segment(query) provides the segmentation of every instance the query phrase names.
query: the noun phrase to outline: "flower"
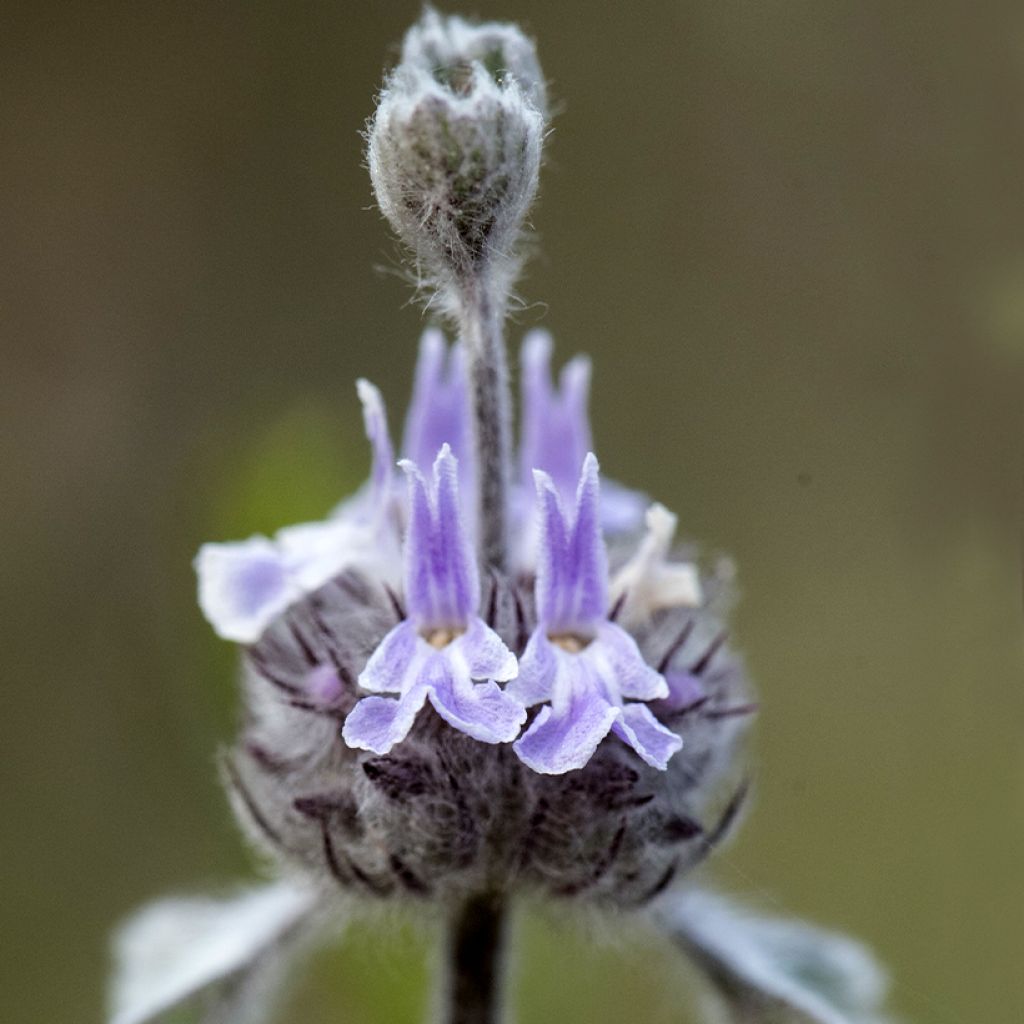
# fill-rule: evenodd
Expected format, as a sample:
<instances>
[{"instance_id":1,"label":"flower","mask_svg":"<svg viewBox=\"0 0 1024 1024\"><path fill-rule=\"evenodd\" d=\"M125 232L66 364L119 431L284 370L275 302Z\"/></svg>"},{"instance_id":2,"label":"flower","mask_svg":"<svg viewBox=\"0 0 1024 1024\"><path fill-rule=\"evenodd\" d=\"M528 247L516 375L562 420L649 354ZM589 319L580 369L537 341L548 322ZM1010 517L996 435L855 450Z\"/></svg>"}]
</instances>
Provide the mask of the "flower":
<instances>
[{"instance_id":1,"label":"flower","mask_svg":"<svg viewBox=\"0 0 1024 1024\"><path fill-rule=\"evenodd\" d=\"M463 347L459 344L447 346L442 332L436 328L428 328L421 336L413 389L405 424L402 449L404 457L418 466L430 466L444 444L448 445L457 461L459 488L463 504L472 508L475 484L474 473L473 442L469 414L469 400L466 361ZM463 528L467 528L473 520L464 518Z\"/></svg>"},{"instance_id":2,"label":"flower","mask_svg":"<svg viewBox=\"0 0 1024 1024\"><path fill-rule=\"evenodd\" d=\"M646 763L662 771L683 743L680 737L658 722L644 702L669 696L665 678L645 662L632 636L608 619L607 559L599 527L599 488L597 459L589 453L583 463L572 521L567 516L554 481L548 474L535 470L541 524L536 589L538 624L525 650L519 672L508 691L528 705L549 701L514 748L522 761L538 772L557 775L584 767L609 730L633 748Z\"/></svg>"},{"instance_id":3,"label":"flower","mask_svg":"<svg viewBox=\"0 0 1024 1024\"><path fill-rule=\"evenodd\" d=\"M472 680L508 681L517 675L517 658L478 614L480 590L475 560L462 527L459 505L456 461L446 443L434 462L432 494L416 465L407 459L400 464L409 477L410 507L405 559L405 594L407 617L385 636L358 678L359 686L375 693L400 693L398 700L377 696L364 697L347 716L342 734L349 746L384 754L406 737L419 710L427 700L451 726L481 742L500 743L514 739L526 717L525 708L491 681L476 683Z\"/></svg>"},{"instance_id":4,"label":"flower","mask_svg":"<svg viewBox=\"0 0 1024 1024\"><path fill-rule=\"evenodd\" d=\"M519 456L520 478L519 506L522 518L527 519L535 495L534 470L542 470L549 475L562 501L568 505L574 501L580 465L593 446L588 411L591 364L587 357L578 354L561 369L557 385L552 381L551 360L553 345L549 332L533 329L524 339L520 353L522 422ZM644 495L607 479L601 488L600 519L602 528L611 534L629 534L640 526L648 503ZM527 542L529 558L533 557L532 546L537 537L531 536Z\"/></svg>"},{"instance_id":5,"label":"flower","mask_svg":"<svg viewBox=\"0 0 1024 1024\"><path fill-rule=\"evenodd\" d=\"M391 579L395 545L391 484L394 460L383 402L377 388L363 379L356 386L363 408L365 428L374 455L369 488L344 504L324 521L292 525L279 531L272 540L260 535L239 542L203 544L194 560L199 583L198 600L204 614L220 637L242 643L254 643L270 623L305 594L316 589L347 568L360 566L380 572L386 578Z\"/></svg>"},{"instance_id":6,"label":"flower","mask_svg":"<svg viewBox=\"0 0 1024 1024\"><path fill-rule=\"evenodd\" d=\"M781 1024L881 1024L882 975L859 946L802 926L739 914L715 896L675 888L731 834L749 789L740 754L751 705L743 666L728 646L712 600L728 581L720 571L702 579L694 563L672 550L676 516L622 486L601 483L587 415L590 363L578 355L551 381L551 338L534 331L523 345L520 473L515 480L503 322L517 261L514 245L537 184L547 96L533 46L514 26L471 24L428 11L406 37L401 65L388 80L368 135L369 166L380 208L425 266L460 334L450 350L437 329L423 335L397 469L382 395L366 380L356 383L373 458L368 484L324 519L235 543L203 545L196 559L200 605L216 631L242 646L243 723L237 741L220 762L230 801L243 830L279 876L266 887L221 900L167 900L137 915L118 935L112 1024L147 1024L189 1006L204 1024L263 1020L288 957L370 904L397 899L431 906L447 927L444 1020L499 1020L503 915L521 893L639 912L705 969L739 1020L768 1013Z\"/></svg>"}]
</instances>

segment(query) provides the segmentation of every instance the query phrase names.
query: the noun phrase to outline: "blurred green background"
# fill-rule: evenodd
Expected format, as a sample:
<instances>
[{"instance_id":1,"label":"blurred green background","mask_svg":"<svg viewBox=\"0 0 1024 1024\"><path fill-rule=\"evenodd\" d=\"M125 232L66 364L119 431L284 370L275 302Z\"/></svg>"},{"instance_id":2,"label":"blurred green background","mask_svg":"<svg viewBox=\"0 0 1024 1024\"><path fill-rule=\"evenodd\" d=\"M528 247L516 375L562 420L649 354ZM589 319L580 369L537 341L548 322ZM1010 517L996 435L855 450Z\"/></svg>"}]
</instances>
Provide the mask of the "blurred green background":
<instances>
[{"instance_id":1,"label":"blurred green background","mask_svg":"<svg viewBox=\"0 0 1024 1024\"><path fill-rule=\"evenodd\" d=\"M605 469L669 503L705 552L735 555L742 589L735 634L761 690L756 803L739 841L715 862L715 877L731 891L861 935L894 970L896 1007L912 1022L1010 1024L1024 1019L1024 715L1020 515L1024 374L1024 8L1017 4L696 0L576 5L479 2L463 12L519 20L535 35L560 108L535 219L541 247L528 269L512 341L533 324L552 328L563 357L583 349L595 356L594 426ZM396 250L371 202L359 133L384 69L418 3L67 1L6 6L2 46L0 261L3 643L0 1016L6 1021L73 1024L100 1019L110 927L137 904L170 891L206 891L252 873L215 781L213 753L235 728L234 651L214 638L195 608L191 559L197 545L318 516L362 478L368 461L352 379L363 374L382 385L399 423L422 319L397 273ZM618 926L562 925L539 914L525 922L514 972L521 1022L691 1022L682 967L655 947L633 948ZM422 939L393 927L359 929L307 973L291 1018L309 1023L410 1024L422 1020L430 958Z\"/></svg>"}]
</instances>

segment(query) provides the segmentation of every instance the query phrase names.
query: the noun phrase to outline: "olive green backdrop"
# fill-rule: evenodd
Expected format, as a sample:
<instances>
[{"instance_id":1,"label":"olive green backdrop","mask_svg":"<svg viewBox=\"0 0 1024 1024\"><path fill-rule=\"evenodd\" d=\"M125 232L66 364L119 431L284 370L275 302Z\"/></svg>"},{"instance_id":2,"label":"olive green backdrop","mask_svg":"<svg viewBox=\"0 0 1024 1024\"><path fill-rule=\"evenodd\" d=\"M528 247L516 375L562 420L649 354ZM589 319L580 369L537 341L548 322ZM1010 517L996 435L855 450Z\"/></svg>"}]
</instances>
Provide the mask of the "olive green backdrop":
<instances>
[{"instance_id":1,"label":"olive green backdrop","mask_svg":"<svg viewBox=\"0 0 1024 1024\"><path fill-rule=\"evenodd\" d=\"M734 630L762 693L755 810L714 873L728 890L863 936L894 969L898 1009L919 1024L1012 1024L1024 1018L1024 708L1019 497L1024 353L1024 9L1018 4L694 0L579 4L477 2L474 13L521 20L536 37L559 107L535 222L541 244L525 279L513 339L532 324L551 327L564 357L583 349L595 356L594 429L605 469L669 503L706 553L734 555L743 592ZM235 722L232 649L214 638L194 607L190 559L201 540L235 538L322 513L365 474L367 458L352 378L364 374L381 385L399 417L421 321L371 197L358 132L416 2L67 2L6 7L0 54L0 284L3 636L0 1017L15 1024L99 1021L110 927L135 905L170 891L206 891L252 873L215 781L213 755ZM521 1023L690 1022L683 969L655 946L636 949L620 923L572 925L540 911L523 923L514 973ZM430 966L423 939L392 925L360 928L307 972L291 1019L309 1024L417 1024Z\"/></svg>"}]
</instances>

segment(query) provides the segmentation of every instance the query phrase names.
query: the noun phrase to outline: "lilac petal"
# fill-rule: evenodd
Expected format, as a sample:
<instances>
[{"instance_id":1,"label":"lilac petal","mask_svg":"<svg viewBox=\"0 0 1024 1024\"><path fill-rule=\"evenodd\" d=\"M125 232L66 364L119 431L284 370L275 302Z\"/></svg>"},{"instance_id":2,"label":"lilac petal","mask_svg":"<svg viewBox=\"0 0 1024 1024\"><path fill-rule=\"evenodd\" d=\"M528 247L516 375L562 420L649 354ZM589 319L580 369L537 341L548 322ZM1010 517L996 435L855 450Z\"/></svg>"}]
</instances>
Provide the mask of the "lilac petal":
<instances>
[{"instance_id":1,"label":"lilac petal","mask_svg":"<svg viewBox=\"0 0 1024 1024\"><path fill-rule=\"evenodd\" d=\"M245 541L225 544L203 544L194 562L198 577L198 600L204 614L220 637L243 643L255 643L268 624L299 596L276 546L265 537L253 537Z\"/></svg>"},{"instance_id":2,"label":"lilac petal","mask_svg":"<svg viewBox=\"0 0 1024 1024\"><path fill-rule=\"evenodd\" d=\"M444 338L439 330L430 327L421 337L412 396L406 421L402 449L405 457L418 465L429 465L444 444L449 444L458 462L460 487L465 501L473 486L473 451L470 432L468 385L464 353L460 344L446 349Z\"/></svg>"},{"instance_id":3,"label":"lilac petal","mask_svg":"<svg viewBox=\"0 0 1024 1024\"><path fill-rule=\"evenodd\" d=\"M405 595L408 614L421 628L464 627L476 612L479 601L479 582L475 557L462 526L458 500L457 463L448 446L444 445L434 462L432 494L418 468L406 459L399 463L408 475L410 496L409 522L406 540L406 574Z\"/></svg>"},{"instance_id":4,"label":"lilac petal","mask_svg":"<svg viewBox=\"0 0 1024 1024\"><path fill-rule=\"evenodd\" d=\"M284 528L277 533L275 540L289 576L303 593L317 589L353 563L365 559L367 549L374 539L367 527L345 518L333 518L316 522L303 523Z\"/></svg>"},{"instance_id":5,"label":"lilac petal","mask_svg":"<svg viewBox=\"0 0 1024 1024\"><path fill-rule=\"evenodd\" d=\"M615 623L603 622L597 628L597 638L583 653L595 663L601 665L601 675L613 683L619 696L647 701L667 697L669 689L663 676L645 662L633 637Z\"/></svg>"},{"instance_id":6,"label":"lilac petal","mask_svg":"<svg viewBox=\"0 0 1024 1024\"><path fill-rule=\"evenodd\" d=\"M512 741L517 736L526 718L526 710L520 703L505 693L493 682L473 684L467 676L461 678L455 673L461 666L453 665L446 651L435 656L430 673L430 701L440 716L456 729L479 741L492 744Z\"/></svg>"},{"instance_id":7,"label":"lilac petal","mask_svg":"<svg viewBox=\"0 0 1024 1024\"><path fill-rule=\"evenodd\" d=\"M473 679L486 679L506 682L516 677L518 670L517 659L494 630L489 627L478 617L473 617L466 632L454 640L445 651L449 657L459 659L465 666L467 677Z\"/></svg>"},{"instance_id":8,"label":"lilac petal","mask_svg":"<svg viewBox=\"0 0 1024 1024\"><path fill-rule=\"evenodd\" d=\"M414 671L416 664L422 657L420 646L422 642L413 623L406 620L393 627L383 639L370 657L358 680L360 687L368 691L400 693L409 688L415 681Z\"/></svg>"},{"instance_id":9,"label":"lilac petal","mask_svg":"<svg viewBox=\"0 0 1024 1024\"><path fill-rule=\"evenodd\" d=\"M562 669L555 649L542 629L538 629L531 635L523 655L519 660L519 673L507 686L505 692L512 695L527 707L551 700L557 675Z\"/></svg>"},{"instance_id":10,"label":"lilac petal","mask_svg":"<svg viewBox=\"0 0 1024 1024\"><path fill-rule=\"evenodd\" d=\"M692 706L705 699L708 695L703 683L699 677L687 671L671 671L665 672L665 677L669 691L661 706L670 711L682 710Z\"/></svg>"},{"instance_id":11,"label":"lilac petal","mask_svg":"<svg viewBox=\"0 0 1024 1024\"><path fill-rule=\"evenodd\" d=\"M603 478L601 490L601 524L605 532L609 534L629 533L640 529L644 521L644 517L650 503L648 498L641 492L630 489L615 481Z\"/></svg>"},{"instance_id":12,"label":"lilac petal","mask_svg":"<svg viewBox=\"0 0 1024 1024\"><path fill-rule=\"evenodd\" d=\"M619 719L612 728L616 735L635 750L646 763L660 770L665 770L669 759L683 746L683 741L678 735L659 723L650 710L645 704L626 704L620 711Z\"/></svg>"},{"instance_id":13,"label":"lilac petal","mask_svg":"<svg viewBox=\"0 0 1024 1024\"><path fill-rule=\"evenodd\" d=\"M359 701L346 718L342 731L343 740L349 747L366 750L379 754L386 754L407 736L428 695L429 687L423 684L414 686L399 699L375 696L366 697Z\"/></svg>"},{"instance_id":14,"label":"lilac petal","mask_svg":"<svg viewBox=\"0 0 1024 1024\"><path fill-rule=\"evenodd\" d=\"M524 735L513 746L520 759L533 770L543 774L562 774L585 766L618 717L620 711L608 702L588 675L584 662L576 657L572 663L577 674L572 686L568 705L557 712L549 705L544 706Z\"/></svg>"},{"instance_id":15,"label":"lilac petal","mask_svg":"<svg viewBox=\"0 0 1024 1024\"><path fill-rule=\"evenodd\" d=\"M394 470L395 461L382 396L376 387L364 379L358 379L356 385L359 398L362 403L365 429L372 448L371 501L374 512L383 512L388 502Z\"/></svg>"},{"instance_id":16,"label":"lilac petal","mask_svg":"<svg viewBox=\"0 0 1024 1024\"><path fill-rule=\"evenodd\" d=\"M587 454L577 489L575 513L571 526L553 482L547 474L537 471L535 476L540 514L540 542L538 556L536 591L538 618L551 631L586 632L606 616L608 598L607 557L600 529L598 465L594 454Z\"/></svg>"},{"instance_id":17,"label":"lilac petal","mask_svg":"<svg viewBox=\"0 0 1024 1024\"><path fill-rule=\"evenodd\" d=\"M563 501L572 502L578 476L578 469L592 444L587 409L590 379L590 362L584 357L576 357L562 369L557 390L552 385L550 369L552 342L546 331L535 330L526 335L521 351L522 419L520 458L523 487L528 491L533 470L539 469L550 475Z\"/></svg>"},{"instance_id":18,"label":"lilac petal","mask_svg":"<svg viewBox=\"0 0 1024 1024\"><path fill-rule=\"evenodd\" d=\"M306 676L303 684L305 690L313 700L325 704L333 703L341 696L343 688L337 669L332 665L325 664L312 669Z\"/></svg>"}]
</instances>

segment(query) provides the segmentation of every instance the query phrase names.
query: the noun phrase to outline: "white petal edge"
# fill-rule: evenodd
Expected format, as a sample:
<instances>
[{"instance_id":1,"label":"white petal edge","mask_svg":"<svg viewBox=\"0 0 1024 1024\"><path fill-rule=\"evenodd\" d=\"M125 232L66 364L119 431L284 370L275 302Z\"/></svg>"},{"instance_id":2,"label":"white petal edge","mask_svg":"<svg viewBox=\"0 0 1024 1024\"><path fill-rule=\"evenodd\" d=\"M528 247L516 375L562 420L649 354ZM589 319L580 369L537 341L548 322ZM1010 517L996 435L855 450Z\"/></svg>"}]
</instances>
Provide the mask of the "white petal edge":
<instances>
[{"instance_id":1,"label":"white petal edge","mask_svg":"<svg viewBox=\"0 0 1024 1024\"><path fill-rule=\"evenodd\" d=\"M282 880L262 888L247 890L230 899L181 898L162 901L141 909L122 926L114 938L115 967L109 1024L146 1024L244 970L279 943L284 942L308 918L318 901L315 890Z\"/></svg>"},{"instance_id":2,"label":"white petal edge","mask_svg":"<svg viewBox=\"0 0 1024 1024\"><path fill-rule=\"evenodd\" d=\"M745 910L724 897L705 890L696 889L666 894L651 910L656 921L717 985L725 1011L718 1019L729 1024L747 1019L752 1006L772 1011L771 1020L784 1024L892 1024L881 1010L888 986L887 975L867 948L852 938L795 920L764 916ZM729 1013L730 999L737 1012Z\"/></svg>"},{"instance_id":3,"label":"white petal edge","mask_svg":"<svg viewBox=\"0 0 1024 1024\"><path fill-rule=\"evenodd\" d=\"M268 624L300 595L275 543L264 536L254 536L244 541L221 543L206 543L200 547L194 562L198 580L198 600L201 610L216 632L222 638L242 643L251 643L258 639ZM266 577L254 588L253 579L261 573Z\"/></svg>"}]
</instances>

